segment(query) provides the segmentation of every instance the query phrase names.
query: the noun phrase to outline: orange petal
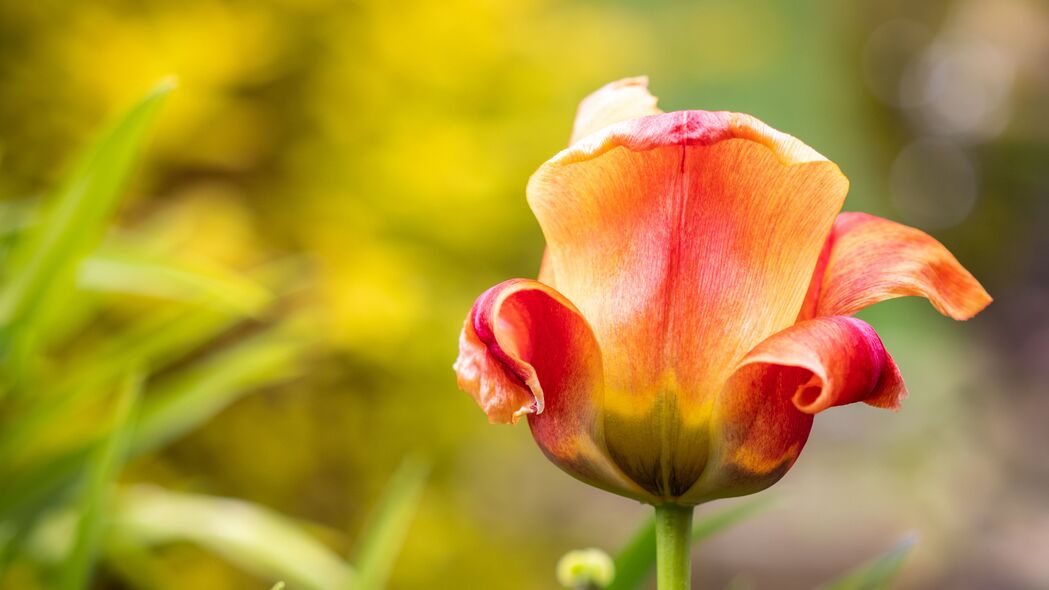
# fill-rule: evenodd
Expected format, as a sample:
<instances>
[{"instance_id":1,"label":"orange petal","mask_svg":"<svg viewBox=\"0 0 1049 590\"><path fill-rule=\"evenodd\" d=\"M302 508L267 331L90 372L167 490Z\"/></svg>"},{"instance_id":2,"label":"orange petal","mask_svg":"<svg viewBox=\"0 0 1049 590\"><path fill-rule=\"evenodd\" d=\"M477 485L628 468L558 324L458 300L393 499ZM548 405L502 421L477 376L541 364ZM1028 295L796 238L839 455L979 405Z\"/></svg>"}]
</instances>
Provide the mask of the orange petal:
<instances>
[{"instance_id":1,"label":"orange petal","mask_svg":"<svg viewBox=\"0 0 1049 590\"><path fill-rule=\"evenodd\" d=\"M612 124L632 119L662 113L657 106L657 99L648 92L648 77L643 76L623 79L607 84L588 96L580 103L574 124L570 143L574 143L583 137L600 130Z\"/></svg>"},{"instance_id":2,"label":"orange petal","mask_svg":"<svg viewBox=\"0 0 1049 590\"><path fill-rule=\"evenodd\" d=\"M588 96L580 103L574 124L570 144L583 137L613 124L631 119L663 113L657 106L657 99L648 92L648 76L626 78L607 84ZM551 286L555 286L553 272L548 263L548 254L545 250L537 279Z\"/></svg>"},{"instance_id":3,"label":"orange petal","mask_svg":"<svg viewBox=\"0 0 1049 590\"><path fill-rule=\"evenodd\" d=\"M813 415L830 407L859 402L894 410L907 393L897 367L871 325L854 318L834 315L801 322L766 339L744 358L720 395L714 414L715 447L711 467L685 498L689 503L756 492L775 483L793 465L808 437Z\"/></svg>"},{"instance_id":4,"label":"orange petal","mask_svg":"<svg viewBox=\"0 0 1049 590\"><path fill-rule=\"evenodd\" d=\"M927 298L940 313L957 320L969 319L988 305L992 299L980 284L940 242L916 229L864 213L841 213L835 223L812 281L801 318L851 314L880 301L905 296L921 296Z\"/></svg>"},{"instance_id":5,"label":"orange petal","mask_svg":"<svg viewBox=\"0 0 1049 590\"><path fill-rule=\"evenodd\" d=\"M838 168L802 143L746 115L688 110L621 122L584 138L540 167L528 184L528 199L547 239L549 275L589 320L604 355L606 426L609 451L625 472L655 494L671 497L687 489L704 469L708 437L707 420L714 397L741 358L759 342L794 323L825 238L847 192L847 181Z\"/></svg>"},{"instance_id":6,"label":"orange petal","mask_svg":"<svg viewBox=\"0 0 1049 590\"><path fill-rule=\"evenodd\" d=\"M556 287L555 278L553 274L553 270L550 263L549 254L548 250L544 249L537 279L541 282L552 287Z\"/></svg>"},{"instance_id":7,"label":"orange petal","mask_svg":"<svg viewBox=\"0 0 1049 590\"><path fill-rule=\"evenodd\" d=\"M546 455L563 470L589 484L618 494L643 500L650 500L643 490L623 475L609 459L604 443L600 417L600 408L603 385L601 353L589 325L570 302L552 288L533 280L513 279L496 285L477 299L466 321L460 341L459 357L455 364L459 386L473 397L493 422L514 423L523 415L528 415L533 436Z\"/></svg>"}]
</instances>

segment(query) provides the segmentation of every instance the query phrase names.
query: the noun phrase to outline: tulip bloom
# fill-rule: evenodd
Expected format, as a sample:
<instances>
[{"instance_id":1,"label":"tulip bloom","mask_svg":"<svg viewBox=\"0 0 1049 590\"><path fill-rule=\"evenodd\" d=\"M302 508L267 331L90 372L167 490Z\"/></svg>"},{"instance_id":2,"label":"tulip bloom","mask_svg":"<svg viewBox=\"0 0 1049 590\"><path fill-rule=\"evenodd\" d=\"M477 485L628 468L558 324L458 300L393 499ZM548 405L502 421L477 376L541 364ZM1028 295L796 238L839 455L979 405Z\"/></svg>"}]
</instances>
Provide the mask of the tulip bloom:
<instances>
[{"instance_id":1,"label":"tulip bloom","mask_svg":"<svg viewBox=\"0 0 1049 590\"><path fill-rule=\"evenodd\" d=\"M643 77L609 84L581 102L570 146L542 165L528 183L527 198L548 243L538 279L512 279L494 286L477 299L463 327L456 369L460 387L474 397L493 423L514 423L526 415L536 442L549 459L566 472L591 485L654 505L692 506L716 498L754 493L773 484L793 466L809 435L814 415L831 407L858 402L895 410L907 393L899 371L872 327L851 315L878 301L909 295L925 296L939 312L957 320L969 319L992 301L983 288L938 241L918 230L863 213L840 213L849 183L837 166L803 143L745 114L697 111L660 113Z\"/></svg>"}]
</instances>

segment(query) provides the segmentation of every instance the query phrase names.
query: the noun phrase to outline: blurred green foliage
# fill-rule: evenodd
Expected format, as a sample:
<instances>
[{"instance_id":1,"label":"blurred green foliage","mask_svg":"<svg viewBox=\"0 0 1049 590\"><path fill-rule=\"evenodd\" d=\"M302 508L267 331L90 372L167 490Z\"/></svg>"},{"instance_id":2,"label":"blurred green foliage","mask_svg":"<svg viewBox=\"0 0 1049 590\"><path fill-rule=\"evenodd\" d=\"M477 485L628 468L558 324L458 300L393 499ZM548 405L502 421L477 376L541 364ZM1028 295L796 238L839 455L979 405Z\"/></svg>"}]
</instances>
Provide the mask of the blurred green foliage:
<instances>
[{"instance_id":1,"label":"blurred green foliage","mask_svg":"<svg viewBox=\"0 0 1049 590\"><path fill-rule=\"evenodd\" d=\"M173 85L165 81L125 114L88 149L59 191L42 202L39 212L10 234L12 254L6 258L0 295L0 337L3 413L1 479L10 482L0 493L0 577L5 583L76 590L93 585L95 564L105 547L112 568L134 585L182 587L181 575L167 574L159 581L125 559L146 553L151 545L190 541L263 578L287 578L299 588L384 588L419 501L427 473L417 460L405 462L392 484L374 525L362 535L358 570L288 520L247 502L141 487L113 489L128 454L155 450L201 425L232 401L255 387L294 375L307 342L297 331L287 313L261 319L262 306L276 303L266 287L231 275L223 280L197 274L161 259L132 263L137 251L125 244L93 257L161 104ZM47 360L73 370L59 377L43 358L63 343L51 340L53 325L68 329L63 313L84 303L96 292L112 295L144 295L189 306L165 311L164 324L178 323L161 332L147 317L130 318L116 337L101 337L93 346L109 353L80 364L60 357ZM102 415L101 428L95 425L53 447L47 443L74 414L85 407ZM221 310L224 322L198 322L194 314L214 308ZM261 323L250 336L229 327L251 320ZM276 332L288 332L277 347L271 341ZM172 354L173 363L158 362L161 351ZM138 401L148 378L148 390L140 413Z\"/></svg>"},{"instance_id":2,"label":"blurred green foliage","mask_svg":"<svg viewBox=\"0 0 1049 590\"><path fill-rule=\"evenodd\" d=\"M821 590L885 590L892 587L903 565L904 560L915 544L913 539L908 539L899 543L884 554L869 561L828 583L820 586Z\"/></svg>"},{"instance_id":3,"label":"blurred green foliage","mask_svg":"<svg viewBox=\"0 0 1049 590\"><path fill-rule=\"evenodd\" d=\"M215 305L238 295L237 290L156 259L147 266L119 263L123 249L112 245L108 253L91 258L105 232L170 84L164 82L118 120L85 153L56 193L47 197L9 238L11 255L5 257L0 302L0 373L3 377L0 478L7 482L0 494L0 525L3 531L4 581L16 585L76 589L89 587L96 559L127 506L112 499L112 488L128 454L153 450L197 427L232 400L260 384L289 378L302 352L302 339L292 339L275 346L275 334L287 330L282 319L220 344L221 335L232 325L252 318L243 306ZM82 341L104 317L107 298L141 294L144 290L159 298L158 305L110 326L86 343ZM53 538L59 546L38 541L49 522L68 510L73 530ZM169 504L166 516L199 528L208 524L183 507ZM182 288L153 294L158 272L163 278L178 277ZM240 533L271 539L260 526ZM59 554L60 563L50 566L39 554ZM147 532L163 521L140 522ZM104 273L97 272L99 262L111 264ZM84 345L101 354L82 353ZM162 329L175 322L180 329ZM132 256L137 249L124 245ZM159 326L153 316L164 318Z\"/></svg>"}]
</instances>

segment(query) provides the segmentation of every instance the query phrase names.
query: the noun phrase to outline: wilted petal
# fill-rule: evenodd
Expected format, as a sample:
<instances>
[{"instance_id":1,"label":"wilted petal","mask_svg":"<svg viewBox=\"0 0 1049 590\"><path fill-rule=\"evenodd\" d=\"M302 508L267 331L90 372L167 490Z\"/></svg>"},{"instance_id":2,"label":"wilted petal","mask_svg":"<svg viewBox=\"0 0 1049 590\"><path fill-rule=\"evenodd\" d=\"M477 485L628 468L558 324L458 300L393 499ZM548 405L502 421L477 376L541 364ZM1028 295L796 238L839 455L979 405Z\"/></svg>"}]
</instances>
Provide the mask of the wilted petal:
<instances>
[{"instance_id":1,"label":"wilted petal","mask_svg":"<svg viewBox=\"0 0 1049 590\"><path fill-rule=\"evenodd\" d=\"M799 323L763 341L743 359L720 395L713 414L715 441L711 464L706 474L686 496L688 502L706 501L713 498L753 493L771 485L786 473L799 455L808 437L813 415L830 407L859 402L894 410L907 393L897 367L871 326L856 318L836 316L819 318Z\"/></svg>"},{"instance_id":2,"label":"wilted petal","mask_svg":"<svg viewBox=\"0 0 1049 590\"><path fill-rule=\"evenodd\" d=\"M511 423L527 415L535 439L547 456L563 470L587 483L625 496L648 499L644 491L624 476L608 458L601 427L600 410L603 383L601 353L590 327L574 306L558 292L535 280L513 279L492 287L477 299L466 321L460 341L459 357L455 365L460 387L474 397L492 422Z\"/></svg>"},{"instance_id":3,"label":"wilted petal","mask_svg":"<svg viewBox=\"0 0 1049 590\"><path fill-rule=\"evenodd\" d=\"M847 193L847 181L838 168L802 143L745 115L690 111L651 116L620 123L584 138L543 165L530 180L527 196L546 237L549 257L543 276L556 277L557 289L577 305L594 329L605 362L605 425L610 452L625 472L655 494L670 498L686 490L704 469L708 436L707 418L713 399L740 359L759 342L795 322L824 240Z\"/></svg>"},{"instance_id":4,"label":"wilted petal","mask_svg":"<svg viewBox=\"0 0 1049 590\"><path fill-rule=\"evenodd\" d=\"M880 301L905 296L921 296L927 298L939 312L956 320L969 319L988 305L992 299L980 284L940 242L917 229L864 213L843 213L838 216L824 249L800 318L851 314Z\"/></svg>"},{"instance_id":5,"label":"wilted petal","mask_svg":"<svg viewBox=\"0 0 1049 590\"><path fill-rule=\"evenodd\" d=\"M574 124L570 143L574 143L583 137L600 130L612 124L662 112L657 106L657 99L648 92L648 77L642 76L622 79L608 84L588 96L580 103Z\"/></svg>"}]
</instances>

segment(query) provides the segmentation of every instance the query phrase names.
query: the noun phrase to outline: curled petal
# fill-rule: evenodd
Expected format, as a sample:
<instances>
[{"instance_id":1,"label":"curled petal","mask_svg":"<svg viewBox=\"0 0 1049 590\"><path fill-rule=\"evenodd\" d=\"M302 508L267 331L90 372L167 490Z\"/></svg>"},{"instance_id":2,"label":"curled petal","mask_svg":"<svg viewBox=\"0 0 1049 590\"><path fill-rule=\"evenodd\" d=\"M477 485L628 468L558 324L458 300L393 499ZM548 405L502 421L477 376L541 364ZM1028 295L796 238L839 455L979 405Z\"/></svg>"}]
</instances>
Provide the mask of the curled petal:
<instances>
[{"instance_id":1,"label":"curled petal","mask_svg":"<svg viewBox=\"0 0 1049 590\"><path fill-rule=\"evenodd\" d=\"M657 99L648 92L648 77L627 78L609 83L588 96L580 103L574 124L570 143L574 143L583 137L600 130L612 124L645 116L661 113L657 105Z\"/></svg>"},{"instance_id":2,"label":"curled petal","mask_svg":"<svg viewBox=\"0 0 1049 590\"><path fill-rule=\"evenodd\" d=\"M831 316L802 322L774 335L760 344L746 356L739 368L755 365L766 367L794 367L808 372L810 378L803 387L799 387L790 398L796 409L808 414L815 414L828 408L861 401L877 407L898 409L900 400L906 397L906 391L897 366L885 349L873 327L859 319L843 316Z\"/></svg>"},{"instance_id":3,"label":"curled petal","mask_svg":"<svg viewBox=\"0 0 1049 590\"><path fill-rule=\"evenodd\" d=\"M916 229L864 213L842 213L838 217L825 246L811 284L800 318L851 314L880 301L905 296L921 296L927 298L940 313L957 320L969 319L988 305L992 299L980 284L939 241Z\"/></svg>"},{"instance_id":4,"label":"curled petal","mask_svg":"<svg viewBox=\"0 0 1049 590\"><path fill-rule=\"evenodd\" d=\"M552 288L535 280L511 279L489 289L477 299L466 321L460 341L459 357L455 364L459 386L473 397L493 422L514 423L523 415L528 415L533 437L547 456L563 470L589 484L626 496L644 500L649 499L645 492L622 474L609 458L604 443L600 414L603 386L601 353L590 327L572 303Z\"/></svg>"},{"instance_id":5,"label":"curled petal","mask_svg":"<svg viewBox=\"0 0 1049 590\"><path fill-rule=\"evenodd\" d=\"M835 316L801 322L766 339L746 356L723 389L713 416L716 439L711 467L685 498L691 503L723 496L753 493L773 484L793 465L808 437L813 415L833 406L862 402L878 407L896 409L907 394L899 370L871 326L856 318Z\"/></svg>"},{"instance_id":6,"label":"curled petal","mask_svg":"<svg viewBox=\"0 0 1049 590\"><path fill-rule=\"evenodd\" d=\"M848 182L837 167L804 144L743 114L685 111L645 117L615 124L582 139L541 166L528 183L528 199L546 238L548 249L543 281L556 279L557 289L578 306L591 325L601 349L605 370L605 423L609 452L624 471L654 494L671 499L689 488L705 469L708 417L715 396L743 356L761 341L795 322L826 236L847 192Z\"/></svg>"},{"instance_id":7,"label":"curled petal","mask_svg":"<svg viewBox=\"0 0 1049 590\"><path fill-rule=\"evenodd\" d=\"M465 321L459 343L459 355L454 366L457 375L458 387L472 396L492 423L516 423L521 416L541 411L544 397L533 368L525 362L506 353L495 337L490 312L491 289L479 299ZM477 332L480 325L484 338Z\"/></svg>"}]
</instances>

